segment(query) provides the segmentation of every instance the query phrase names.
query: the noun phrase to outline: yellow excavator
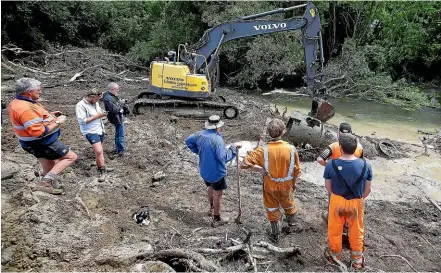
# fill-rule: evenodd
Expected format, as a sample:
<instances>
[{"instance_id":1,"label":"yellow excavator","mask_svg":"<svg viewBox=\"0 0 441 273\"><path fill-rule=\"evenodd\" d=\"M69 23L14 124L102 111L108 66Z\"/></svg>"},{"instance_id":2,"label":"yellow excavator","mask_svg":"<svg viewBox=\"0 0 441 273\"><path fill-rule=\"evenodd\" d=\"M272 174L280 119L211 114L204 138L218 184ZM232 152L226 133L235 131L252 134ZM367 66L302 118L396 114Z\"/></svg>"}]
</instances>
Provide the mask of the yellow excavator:
<instances>
[{"instance_id":1,"label":"yellow excavator","mask_svg":"<svg viewBox=\"0 0 441 273\"><path fill-rule=\"evenodd\" d=\"M283 8L243 17L216 26L206 31L203 36L195 45L188 47L182 44L178 48L178 52L172 51L168 53L169 58L163 61L153 61L150 65L150 79L148 91L140 93L134 105L134 114L142 114L147 109L160 107L167 111L186 111L187 115L198 112L198 116L208 116L215 113L228 119L236 118L240 111L233 105L226 102L225 98L216 95L216 90L219 80L219 52L222 44L235 39L268 34L284 31L301 30L306 69L306 82L309 94L314 98L309 116L324 122L333 117L335 113L333 106L326 100L326 90L323 85L323 70L324 60L320 18L318 10L312 2L308 3L287 8ZM285 12L300 8L305 8L303 16L286 19L257 19L271 15ZM315 67L318 60L319 66Z\"/></svg>"}]
</instances>

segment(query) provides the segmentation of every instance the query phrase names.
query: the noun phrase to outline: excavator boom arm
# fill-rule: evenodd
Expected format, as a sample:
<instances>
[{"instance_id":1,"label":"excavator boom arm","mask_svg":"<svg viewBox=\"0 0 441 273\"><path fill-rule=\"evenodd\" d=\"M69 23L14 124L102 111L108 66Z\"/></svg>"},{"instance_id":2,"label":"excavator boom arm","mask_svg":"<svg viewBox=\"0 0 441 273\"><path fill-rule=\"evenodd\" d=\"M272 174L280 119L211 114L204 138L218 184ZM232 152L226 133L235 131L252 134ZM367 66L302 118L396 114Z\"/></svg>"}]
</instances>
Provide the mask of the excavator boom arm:
<instances>
[{"instance_id":1,"label":"excavator boom arm","mask_svg":"<svg viewBox=\"0 0 441 273\"><path fill-rule=\"evenodd\" d=\"M306 82L309 90L313 95L317 89L321 89L323 64L324 62L323 54L320 16L316 7L310 1L309 3L289 8L283 8L258 14L243 17L236 20L218 25L206 31L200 41L191 47L197 55L195 63L193 58L182 59L187 63L196 65L196 72L201 69L206 60L209 60L208 66L208 70L211 71L213 65L221 45L227 42L235 39L255 36L269 34L278 32L302 29L302 42L304 47L304 51L306 70ZM273 20L263 19L255 20L255 19L274 14L285 12L300 7L306 7L303 17L296 17L288 19ZM320 62L319 73L316 73L315 63L317 59L318 54L320 55L319 62Z\"/></svg>"}]
</instances>

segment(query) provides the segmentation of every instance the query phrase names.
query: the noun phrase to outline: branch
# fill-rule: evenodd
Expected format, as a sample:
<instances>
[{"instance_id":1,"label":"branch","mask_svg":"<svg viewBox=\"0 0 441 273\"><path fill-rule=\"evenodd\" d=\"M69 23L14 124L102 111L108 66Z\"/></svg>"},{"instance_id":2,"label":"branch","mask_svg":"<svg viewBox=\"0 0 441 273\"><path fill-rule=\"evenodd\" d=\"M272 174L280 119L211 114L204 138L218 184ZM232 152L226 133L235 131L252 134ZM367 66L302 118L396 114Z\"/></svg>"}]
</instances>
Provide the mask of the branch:
<instances>
[{"instance_id":1,"label":"branch","mask_svg":"<svg viewBox=\"0 0 441 273\"><path fill-rule=\"evenodd\" d=\"M207 254L212 254L227 253L234 252L245 248L246 246L246 244L239 244L241 245L237 245L221 249L217 249L203 248L194 249L195 252Z\"/></svg>"},{"instance_id":2,"label":"branch","mask_svg":"<svg viewBox=\"0 0 441 273\"><path fill-rule=\"evenodd\" d=\"M434 200L429 197L426 196L427 200L431 203L441 212L441 208Z\"/></svg>"},{"instance_id":3,"label":"branch","mask_svg":"<svg viewBox=\"0 0 441 273\"><path fill-rule=\"evenodd\" d=\"M16 67L18 67L34 73L46 75L50 75L50 73L39 70L33 69L20 65L14 63L10 61L8 61L8 63Z\"/></svg>"},{"instance_id":4,"label":"branch","mask_svg":"<svg viewBox=\"0 0 441 273\"><path fill-rule=\"evenodd\" d=\"M399 258L403 260L408 264L410 268L416 272L418 271L410 264L410 263L407 259L400 255L383 255L378 258L389 257Z\"/></svg>"},{"instance_id":5,"label":"branch","mask_svg":"<svg viewBox=\"0 0 441 273\"><path fill-rule=\"evenodd\" d=\"M327 85L329 82L333 81L340 80L344 79L347 75L347 73L343 74L342 76L334 78L329 79L324 82L323 85Z\"/></svg>"},{"instance_id":6,"label":"branch","mask_svg":"<svg viewBox=\"0 0 441 273\"><path fill-rule=\"evenodd\" d=\"M263 241L260 241L256 243L252 246L262 247L266 248L271 251L278 253L291 254L296 255L300 255L301 253L300 249L298 247L280 248L268 243Z\"/></svg>"}]
</instances>

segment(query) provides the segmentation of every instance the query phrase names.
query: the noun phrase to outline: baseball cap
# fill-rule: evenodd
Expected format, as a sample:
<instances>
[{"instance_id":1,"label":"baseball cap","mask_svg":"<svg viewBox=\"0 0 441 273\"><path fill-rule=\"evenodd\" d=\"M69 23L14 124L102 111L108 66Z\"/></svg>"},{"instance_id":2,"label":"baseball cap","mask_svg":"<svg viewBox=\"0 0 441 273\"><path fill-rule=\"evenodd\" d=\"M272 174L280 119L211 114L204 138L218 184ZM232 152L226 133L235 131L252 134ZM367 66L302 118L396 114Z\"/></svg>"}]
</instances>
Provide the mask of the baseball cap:
<instances>
[{"instance_id":1,"label":"baseball cap","mask_svg":"<svg viewBox=\"0 0 441 273\"><path fill-rule=\"evenodd\" d=\"M348 123L345 122L341 123L339 127L339 131L342 133L352 133L351 125Z\"/></svg>"}]
</instances>

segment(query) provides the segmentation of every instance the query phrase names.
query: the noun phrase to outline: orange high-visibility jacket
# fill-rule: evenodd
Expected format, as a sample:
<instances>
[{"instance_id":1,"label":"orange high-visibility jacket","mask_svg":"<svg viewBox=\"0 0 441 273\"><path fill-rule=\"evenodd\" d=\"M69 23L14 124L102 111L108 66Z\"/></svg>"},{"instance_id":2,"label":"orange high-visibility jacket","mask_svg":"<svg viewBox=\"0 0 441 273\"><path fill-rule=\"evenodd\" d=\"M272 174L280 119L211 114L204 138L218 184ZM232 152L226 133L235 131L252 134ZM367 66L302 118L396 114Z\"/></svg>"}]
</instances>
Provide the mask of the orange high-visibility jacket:
<instances>
[{"instance_id":1,"label":"orange high-visibility jacket","mask_svg":"<svg viewBox=\"0 0 441 273\"><path fill-rule=\"evenodd\" d=\"M341 151L339 146L339 142L338 141L329 145L329 149L330 148L332 153L330 157L332 159L336 159L342 156ZM354 153L355 156L359 158L361 158L363 154L363 149L361 144L359 143L357 143L357 147Z\"/></svg>"},{"instance_id":2,"label":"orange high-visibility jacket","mask_svg":"<svg viewBox=\"0 0 441 273\"><path fill-rule=\"evenodd\" d=\"M33 102L26 100L15 98L9 105L8 112L12 123L14 127L14 131L18 139L22 141L34 141L53 134L59 130L59 127L49 133L46 126L51 124L55 122L56 120L53 115L46 110L42 105L37 102Z\"/></svg>"},{"instance_id":3,"label":"orange high-visibility jacket","mask_svg":"<svg viewBox=\"0 0 441 273\"><path fill-rule=\"evenodd\" d=\"M283 178L287 178L289 170L291 161L291 149L293 146L282 140L277 141L270 142L267 144L268 152L268 169L265 170L270 174L264 176L264 183L270 183L268 184L277 183L272 179ZM259 147L245 157L243 163L241 167L246 168L255 165L265 167L264 151L264 147ZM295 158L294 167L292 175L293 179L285 180L291 182L300 175L300 166L298 153L294 148L294 156Z\"/></svg>"}]
</instances>

